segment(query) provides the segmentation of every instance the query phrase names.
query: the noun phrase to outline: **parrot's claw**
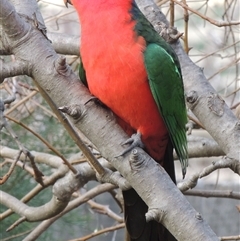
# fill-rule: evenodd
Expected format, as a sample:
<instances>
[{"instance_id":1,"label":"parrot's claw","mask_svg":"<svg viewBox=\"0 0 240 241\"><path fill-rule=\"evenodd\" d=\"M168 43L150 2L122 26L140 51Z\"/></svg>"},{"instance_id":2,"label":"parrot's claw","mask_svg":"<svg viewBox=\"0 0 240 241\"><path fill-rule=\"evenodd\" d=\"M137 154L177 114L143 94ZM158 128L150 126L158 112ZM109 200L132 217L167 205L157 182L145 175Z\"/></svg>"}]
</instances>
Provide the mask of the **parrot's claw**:
<instances>
[{"instance_id":1,"label":"parrot's claw","mask_svg":"<svg viewBox=\"0 0 240 241\"><path fill-rule=\"evenodd\" d=\"M132 135L131 137L121 144L122 145L130 144L130 146L128 147L121 153L117 156L116 157L122 156L136 147L144 148L144 144L142 142L141 138L141 134L142 133L138 132L137 133Z\"/></svg>"},{"instance_id":2,"label":"parrot's claw","mask_svg":"<svg viewBox=\"0 0 240 241\"><path fill-rule=\"evenodd\" d=\"M63 0L66 7L68 7L68 4L71 4L72 6L71 0Z\"/></svg>"}]
</instances>

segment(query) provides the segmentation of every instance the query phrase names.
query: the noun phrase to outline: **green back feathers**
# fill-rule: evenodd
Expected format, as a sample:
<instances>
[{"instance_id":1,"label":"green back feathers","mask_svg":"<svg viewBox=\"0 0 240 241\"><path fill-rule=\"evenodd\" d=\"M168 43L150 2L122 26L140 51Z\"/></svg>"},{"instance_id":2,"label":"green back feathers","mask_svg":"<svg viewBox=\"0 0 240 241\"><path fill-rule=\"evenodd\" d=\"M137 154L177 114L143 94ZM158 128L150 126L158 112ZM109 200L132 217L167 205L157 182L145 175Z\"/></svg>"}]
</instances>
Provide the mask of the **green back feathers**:
<instances>
[{"instance_id":1,"label":"green back feathers","mask_svg":"<svg viewBox=\"0 0 240 241\"><path fill-rule=\"evenodd\" d=\"M139 9L135 2L133 0L132 8L131 12L133 20L137 21L136 22L135 28L134 30L136 31L137 35L142 36L145 40L147 44L147 45L153 43L157 44L167 51L166 52L173 58L173 59L181 75L181 73L180 64L176 55L174 51L170 45L161 37L159 35L155 30L152 24L150 23Z\"/></svg>"},{"instance_id":2,"label":"green back feathers","mask_svg":"<svg viewBox=\"0 0 240 241\"><path fill-rule=\"evenodd\" d=\"M149 81L150 88L156 103L168 129L171 140L182 166L183 177L186 173L186 168L188 165L187 139L186 137L185 126L187 122L187 116L184 98L184 92L180 66L178 59L174 51L169 44L165 42L165 40L161 38L152 25L141 12L133 0L131 12L132 18L136 21L135 30L137 34L145 39L147 46L144 55L144 59Z\"/></svg>"},{"instance_id":3,"label":"green back feathers","mask_svg":"<svg viewBox=\"0 0 240 241\"><path fill-rule=\"evenodd\" d=\"M86 77L86 73L81 59L81 55L80 57L80 61L79 70L79 76L82 83L87 87L88 87L87 78Z\"/></svg>"},{"instance_id":4,"label":"green back feathers","mask_svg":"<svg viewBox=\"0 0 240 241\"><path fill-rule=\"evenodd\" d=\"M170 135L173 145L181 163L182 167L183 176L185 176L188 163L187 141L186 137L185 126L187 122L187 116L185 103L184 99L184 95L183 84L181 74L178 69L171 55L168 54L166 50L157 44L149 44L146 49L144 56L145 60L145 64L148 76L150 88L156 103L161 114L164 120Z\"/></svg>"}]
</instances>

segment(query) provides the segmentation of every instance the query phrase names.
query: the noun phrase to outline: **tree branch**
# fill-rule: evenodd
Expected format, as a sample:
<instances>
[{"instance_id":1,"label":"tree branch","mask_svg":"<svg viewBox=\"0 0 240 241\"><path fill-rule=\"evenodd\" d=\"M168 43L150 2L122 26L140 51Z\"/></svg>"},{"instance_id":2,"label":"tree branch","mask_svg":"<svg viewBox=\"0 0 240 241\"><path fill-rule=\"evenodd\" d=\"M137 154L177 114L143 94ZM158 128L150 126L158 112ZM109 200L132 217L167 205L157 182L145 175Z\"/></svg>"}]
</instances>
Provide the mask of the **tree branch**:
<instances>
[{"instance_id":1,"label":"tree branch","mask_svg":"<svg viewBox=\"0 0 240 241\"><path fill-rule=\"evenodd\" d=\"M223 156L224 154L224 153L217 143L217 142L212 139L204 137L202 137L194 135L189 135L188 137L187 135L188 145L188 150L189 158L206 157L219 156ZM177 159L176 153L175 156Z\"/></svg>"},{"instance_id":2,"label":"tree branch","mask_svg":"<svg viewBox=\"0 0 240 241\"><path fill-rule=\"evenodd\" d=\"M92 169L87 162L75 165L78 175L75 176L68 172L69 171L66 166L62 163L61 158L48 154L36 152L31 152L36 155L35 160L36 162L48 164L48 161L54 164L56 169L50 176L43 178L43 185L38 185L33 189L18 202L20 204L14 203L17 205L14 211L20 215L22 215L21 210L19 211L21 204L29 201L41 191L48 186L51 185L53 186L53 191L55 196L60 197L66 197L67 200L75 190L75 185L81 186L91 180L96 180L95 172ZM1 156L4 158L14 158L20 151L15 150L5 147L0 146L1 152ZM100 162L102 166L109 169L113 169L107 161L101 158ZM0 215L0 220L2 220L11 214L12 210L8 210ZM10 208L11 203L10 199L6 206ZM50 202L49 204L45 204L50 207ZM41 210L40 206L37 211ZM35 215L34 211L31 215ZM23 158L23 154L20 158ZM24 206L30 208L32 207Z\"/></svg>"},{"instance_id":3,"label":"tree branch","mask_svg":"<svg viewBox=\"0 0 240 241\"><path fill-rule=\"evenodd\" d=\"M240 200L240 194L239 192L223 190L199 190L195 189L193 190L189 190L183 193L186 195L191 196L197 196L209 198L210 197L216 197L227 198L236 199Z\"/></svg>"},{"instance_id":4,"label":"tree branch","mask_svg":"<svg viewBox=\"0 0 240 241\"><path fill-rule=\"evenodd\" d=\"M75 199L71 201L65 209L65 210L60 213L57 215L49 219L44 221L37 226L23 241L33 241L37 239L48 227L61 217L70 211L98 195L107 191L111 190L115 188L112 184L102 184L100 185L95 187L90 190L84 194Z\"/></svg>"},{"instance_id":5,"label":"tree branch","mask_svg":"<svg viewBox=\"0 0 240 241\"><path fill-rule=\"evenodd\" d=\"M235 241L240 240L240 235L235 235L237 236L232 236L220 237L220 241Z\"/></svg>"},{"instance_id":6,"label":"tree branch","mask_svg":"<svg viewBox=\"0 0 240 241\"><path fill-rule=\"evenodd\" d=\"M86 241L102 234L110 232L115 231L117 230L125 227L125 223L119 223L121 224L117 224L117 225L105 228L102 229L97 231L85 236L80 238L68 240L71 241Z\"/></svg>"},{"instance_id":7,"label":"tree branch","mask_svg":"<svg viewBox=\"0 0 240 241\"><path fill-rule=\"evenodd\" d=\"M71 35L67 34L49 33L47 34L52 43L53 47L57 53L65 55L79 55L80 41L80 40L79 36Z\"/></svg>"},{"instance_id":8,"label":"tree branch","mask_svg":"<svg viewBox=\"0 0 240 241\"><path fill-rule=\"evenodd\" d=\"M52 190L53 194L52 199L47 203L42 206L38 207L31 207L27 205L20 201L16 198L3 191L0 191L1 200L0 200L2 204L9 208L21 216L26 220L32 222L44 220L52 217L56 215L62 211L67 205L70 200L72 193L82 187L88 182L90 178L95 180L95 173L88 169L91 169L86 163L76 166L79 174L75 175L73 173L69 172L63 177L56 181L54 185Z\"/></svg>"},{"instance_id":9,"label":"tree branch","mask_svg":"<svg viewBox=\"0 0 240 241\"><path fill-rule=\"evenodd\" d=\"M4 205L8 207L23 217L28 221L33 222L46 219L51 217L54 216L60 212L66 207L68 202L64 200L60 200L55 196L54 195L50 202L42 206L38 207L30 207L25 204L21 202L16 198L3 191L0 190L1 199L1 203Z\"/></svg>"},{"instance_id":10,"label":"tree branch","mask_svg":"<svg viewBox=\"0 0 240 241\"><path fill-rule=\"evenodd\" d=\"M1 68L0 77L0 83L2 83L5 78L21 75L29 75L30 71L30 67L29 63L22 60L20 60L12 62L2 62L4 61L0 59L0 70Z\"/></svg>"}]
</instances>

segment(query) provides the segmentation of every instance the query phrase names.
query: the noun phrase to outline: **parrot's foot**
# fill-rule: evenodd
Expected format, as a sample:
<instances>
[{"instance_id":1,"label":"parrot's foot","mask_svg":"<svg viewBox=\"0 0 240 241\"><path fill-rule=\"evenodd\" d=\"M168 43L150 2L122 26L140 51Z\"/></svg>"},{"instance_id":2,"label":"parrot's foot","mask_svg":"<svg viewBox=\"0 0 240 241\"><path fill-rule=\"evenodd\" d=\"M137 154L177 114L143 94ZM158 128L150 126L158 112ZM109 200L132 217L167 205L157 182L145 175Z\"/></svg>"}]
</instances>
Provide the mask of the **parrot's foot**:
<instances>
[{"instance_id":1,"label":"parrot's foot","mask_svg":"<svg viewBox=\"0 0 240 241\"><path fill-rule=\"evenodd\" d=\"M71 4L72 6L71 0L63 0L66 7L68 7L68 4Z\"/></svg>"},{"instance_id":2,"label":"parrot's foot","mask_svg":"<svg viewBox=\"0 0 240 241\"><path fill-rule=\"evenodd\" d=\"M131 137L121 144L122 145L130 144L130 146L125 149L122 153L119 153L121 154L115 157L117 157L122 156L136 147L144 148L144 145L141 139L141 134L142 133L138 132L137 133L132 135Z\"/></svg>"}]
</instances>

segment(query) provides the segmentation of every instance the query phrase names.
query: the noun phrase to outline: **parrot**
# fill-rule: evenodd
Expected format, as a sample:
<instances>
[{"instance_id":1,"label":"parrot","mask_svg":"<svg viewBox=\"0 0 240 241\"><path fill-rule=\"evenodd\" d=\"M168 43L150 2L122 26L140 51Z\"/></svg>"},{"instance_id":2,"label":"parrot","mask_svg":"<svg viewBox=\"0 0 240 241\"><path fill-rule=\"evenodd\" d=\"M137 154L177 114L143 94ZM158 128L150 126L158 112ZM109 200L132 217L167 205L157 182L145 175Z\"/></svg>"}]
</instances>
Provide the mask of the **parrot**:
<instances>
[{"instance_id":1,"label":"parrot","mask_svg":"<svg viewBox=\"0 0 240 241\"><path fill-rule=\"evenodd\" d=\"M174 167L173 152L174 147L181 164L184 178L188 164L188 157L186 131L187 115L184 93L184 89L180 65L178 58L172 47L157 33L152 25L140 10L134 0L64 0L65 4L72 3L78 14L81 27L80 63L79 74L80 78L89 89L91 93L113 112L119 124L129 137L125 143L131 144L122 155L123 155L134 147L142 144L145 151L158 163L163 166L172 179L176 184ZM176 240L173 236L162 224L155 221L147 222L145 216L149 208L133 188L132 188L123 192L124 204L124 212L128 241L172 241Z\"/></svg>"}]
</instances>

